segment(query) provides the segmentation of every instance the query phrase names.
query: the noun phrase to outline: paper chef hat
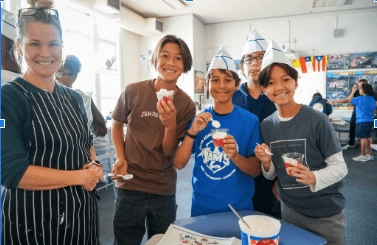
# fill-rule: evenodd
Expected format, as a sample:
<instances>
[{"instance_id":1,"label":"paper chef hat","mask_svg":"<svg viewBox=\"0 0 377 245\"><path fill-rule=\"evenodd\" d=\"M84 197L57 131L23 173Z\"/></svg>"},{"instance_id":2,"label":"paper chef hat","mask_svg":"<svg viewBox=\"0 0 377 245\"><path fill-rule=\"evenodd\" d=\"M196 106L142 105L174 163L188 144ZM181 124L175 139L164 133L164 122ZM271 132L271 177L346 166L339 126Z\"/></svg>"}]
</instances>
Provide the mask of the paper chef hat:
<instances>
[{"instance_id":1,"label":"paper chef hat","mask_svg":"<svg viewBox=\"0 0 377 245\"><path fill-rule=\"evenodd\" d=\"M265 39L262 37L260 35L257 31L253 28L249 36L247 41L244 46L242 53L242 56L245 55L252 53L261 51L265 51L267 47L267 43Z\"/></svg>"},{"instance_id":2,"label":"paper chef hat","mask_svg":"<svg viewBox=\"0 0 377 245\"><path fill-rule=\"evenodd\" d=\"M2 8L1 11L1 34L13 40L17 39L16 38L16 19L14 15L6 10Z\"/></svg>"},{"instance_id":3,"label":"paper chef hat","mask_svg":"<svg viewBox=\"0 0 377 245\"><path fill-rule=\"evenodd\" d=\"M268 66L269 65L275 62L288 64L289 65L292 67L293 67L291 63L286 56L283 50L272 40L269 43L263 58L261 69L262 70Z\"/></svg>"},{"instance_id":4,"label":"paper chef hat","mask_svg":"<svg viewBox=\"0 0 377 245\"><path fill-rule=\"evenodd\" d=\"M229 54L227 50L222 46L217 53L213 58L211 63L209 67L209 70L214 69L223 69L232 71L236 73L237 73L236 67L233 59Z\"/></svg>"}]
</instances>

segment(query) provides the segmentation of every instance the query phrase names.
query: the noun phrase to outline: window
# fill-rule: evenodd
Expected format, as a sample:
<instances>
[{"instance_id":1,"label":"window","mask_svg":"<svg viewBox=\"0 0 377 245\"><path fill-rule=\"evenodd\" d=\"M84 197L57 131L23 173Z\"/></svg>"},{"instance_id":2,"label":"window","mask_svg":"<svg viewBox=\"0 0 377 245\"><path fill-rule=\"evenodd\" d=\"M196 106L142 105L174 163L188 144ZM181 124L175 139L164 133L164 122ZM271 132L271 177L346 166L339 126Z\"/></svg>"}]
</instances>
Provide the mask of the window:
<instances>
[{"instance_id":1,"label":"window","mask_svg":"<svg viewBox=\"0 0 377 245\"><path fill-rule=\"evenodd\" d=\"M92 96L93 100L104 116L108 115L114 108L119 96L121 92L121 80L117 68L117 57L116 50L118 34L118 26L109 20L96 16L92 16L88 14L80 12L64 6L59 6L59 12L63 33L63 56L72 54L77 56L80 60L82 64L82 68L72 88L79 89Z\"/></svg>"}]
</instances>

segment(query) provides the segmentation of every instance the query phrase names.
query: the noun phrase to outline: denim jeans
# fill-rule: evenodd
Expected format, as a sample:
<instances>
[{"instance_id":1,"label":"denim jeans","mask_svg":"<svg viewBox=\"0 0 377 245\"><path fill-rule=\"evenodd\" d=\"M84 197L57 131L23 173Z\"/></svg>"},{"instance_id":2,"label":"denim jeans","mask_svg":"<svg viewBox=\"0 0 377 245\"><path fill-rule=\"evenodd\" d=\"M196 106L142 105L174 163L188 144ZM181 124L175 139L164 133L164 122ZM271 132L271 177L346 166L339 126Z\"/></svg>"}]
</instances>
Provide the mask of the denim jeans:
<instances>
[{"instance_id":1,"label":"denim jeans","mask_svg":"<svg viewBox=\"0 0 377 245\"><path fill-rule=\"evenodd\" d=\"M165 233L171 223L172 224L176 218L176 194L167 196L128 190L117 188L117 195L115 205L115 209L113 221L114 237L115 235L114 245L140 245L146 229L148 238L149 240L153 235Z\"/></svg>"}]
</instances>

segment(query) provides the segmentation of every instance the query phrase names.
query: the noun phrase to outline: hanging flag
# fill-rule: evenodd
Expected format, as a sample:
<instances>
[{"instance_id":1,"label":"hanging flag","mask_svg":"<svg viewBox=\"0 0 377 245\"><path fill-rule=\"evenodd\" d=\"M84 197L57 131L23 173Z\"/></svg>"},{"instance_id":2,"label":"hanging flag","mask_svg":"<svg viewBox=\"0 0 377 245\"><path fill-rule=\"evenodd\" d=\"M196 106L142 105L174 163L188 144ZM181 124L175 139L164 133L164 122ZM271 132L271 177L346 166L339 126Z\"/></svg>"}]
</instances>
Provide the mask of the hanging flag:
<instances>
[{"instance_id":1,"label":"hanging flag","mask_svg":"<svg viewBox=\"0 0 377 245\"><path fill-rule=\"evenodd\" d=\"M303 73L307 73L309 71L313 71L312 61L312 57L311 56L307 56L305 57L300 57L300 64L302 72Z\"/></svg>"},{"instance_id":2,"label":"hanging flag","mask_svg":"<svg viewBox=\"0 0 377 245\"><path fill-rule=\"evenodd\" d=\"M301 67L299 58L298 60L292 60L292 64L294 68L300 68Z\"/></svg>"},{"instance_id":3,"label":"hanging flag","mask_svg":"<svg viewBox=\"0 0 377 245\"><path fill-rule=\"evenodd\" d=\"M323 56L314 56L313 59L313 70L316 71L326 71L327 60L327 56L325 55Z\"/></svg>"}]
</instances>

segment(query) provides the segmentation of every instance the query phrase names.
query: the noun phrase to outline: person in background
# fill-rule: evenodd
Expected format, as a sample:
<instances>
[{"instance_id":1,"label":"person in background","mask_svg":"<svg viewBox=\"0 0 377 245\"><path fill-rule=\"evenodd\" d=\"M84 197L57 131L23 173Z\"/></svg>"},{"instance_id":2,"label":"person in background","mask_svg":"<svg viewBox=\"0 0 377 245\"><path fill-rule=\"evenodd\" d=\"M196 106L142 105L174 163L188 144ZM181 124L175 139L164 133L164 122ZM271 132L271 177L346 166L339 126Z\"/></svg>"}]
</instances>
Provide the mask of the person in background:
<instances>
[{"instance_id":1,"label":"person in background","mask_svg":"<svg viewBox=\"0 0 377 245\"><path fill-rule=\"evenodd\" d=\"M364 162L374 160L374 158L372 154L372 150L371 146L372 142L371 134L374 126L374 112L376 108L377 103L373 96L374 91L372 85L365 83L361 83L359 90L360 96L353 98L357 90L357 86L353 86L352 91L348 97L346 98L333 101L328 101L329 104L343 103L347 103L351 102L356 109L356 135L360 140L360 155L351 159L355 161L360 161Z\"/></svg>"},{"instance_id":2,"label":"person in background","mask_svg":"<svg viewBox=\"0 0 377 245\"><path fill-rule=\"evenodd\" d=\"M67 87L72 88L75 81L76 81L78 74L81 70L82 65L81 64L80 60L76 56L72 55L67 55L64 61L55 75L57 81L61 84ZM88 117L88 126L91 127L93 119L92 111L91 108L91 104L92 102L91 97L79 89L75 90L79 92L83 98Z\"/></svg>"},{"instance_id":3,"label":"person in background","mask_svg":"<svg viewBox=\"0 0 377 245\"><path fill-rule=\"evenodd\" d=\"M15 77L21 75L20 70L13 53L14 41L16 38L16 21L15 16L11 13L4 9L1 9L1 33L2 49L1 47L2 53L1 59L2 65L1 78L3 83L11 81Z\"/></svg>"},{"instance_id":4,"label":"person in background","mask_svg":"<svg viewBox=\"0 0 377 245\"><path fill-rule=\"evenodd\" d=\"M236 210L253 210L253 204L251 198L254 193L254 180L261 172L260 163L253 153L254 145L261 143L258 118L253 114L233 104L232 95L238 88L240 80L233 60L226 49L222 47L213 58L206 77L206 86L213 98L213 105L206 109L194 118L189 126L182 144L178 148L174 158L174 164L178 170L186 166L193 152L195 156L192 178L193 193L192 197L191 216L205 215L215 213L226 212L230 210L228 204L232 205ZM229 129L228 134L223 141L224 146L215 146L213 139L213 134L210 130L215 128L211 123L212 118L220 123L220 127Z\"/></svg>"},{"instance_id":5,"label":"person in background","mask_svg":"<svg viewBox=\"0 0 377 245\"><path fill-rule=\"evenodd\" d=\"M348 172L342 153L342 149L336 135L334 128L325 114L319 112L308 106L296 103L294 97L298 82L298 71L294 69L282 50L277 46L275 42L271 41L264 56L259 80L264 92L269 99L275 103L277 111L265 119L261 124L261 134L265 143L255 148L255 153L262 163L262 172L267 178L272 179L277 175L279 179L279 192L281 199L281 205L282 219L288 222L314 233L326 239L328 245L346 245L345 234L346 227L345 214L345 198L341 192L345 177ZM274 155L270 155L265 152L269 151Z\"/></svg>"},{"instance_id":6,"label":"person in background","mask_svg":"<svg viewBox=\"0 0 377 245\"><path fill-rule=\"evenodd\" d=\"M101 164L95 161L96 157L92 144L82 97L75 91L60 85L54 81L54 75L59 68L62 58L62 33L57 10L42 8L19 9L15 47L17 60L24 63L22 76L2 85L2 117L7 123L6 128L2 129L2 171L1 180L4 187L2 194L2 244L68 244L74 241L78 244L100 244L97 198L94 188L103 177Z\"/></svg>"},{"instance_id":7,"label":"person in background","mask_svg":"<svg viewBox=\"0 0 377 245\"><path fill-rule=\"evenodd\" d=\"M123 91L111 116L113 120L112 136L116 154L116 161L113 167L113 175L133 174L133 179L127 180L118 177L116 183L117 191L113 223L115 239L115 244L140 245L147 226L147 233L148 239L157 234L165 233L169 226L176 218L176 188L177 174L173 162L173 157L179 141L183 136L190 119L195 115L196 111L195 105L191 98L181 89L177 86L177 82L182 73L187 73L192 67L192 58L191 53L187 45L183 40L172 35L165 35L157 44L152 56L151 62L157 72L157 78L127 85ZM174 92L174 99L165 101L157 99L156 93L163 89ZM126 135L124 139L124 124L127 124Z\"/></svg>"},{"instance_id":8,"label":"person in background","mask_svg":"<svg viewBox=\"0 0 377 245\"><path fill-rule=\"evenodd\" d=\"M352 149L356 148L356 139L355 141L356 135L356 105L353 109L350 121L349 137L349 141L347 145L342 147L344 150L348 149ZM360 96L360 95L359 91L363 83L364 84L368 84L368 80L364 79L360 79L357 84L353 86L357 86L357 89L353 96L353 98ZM377 102L377 92L374 91L373 96L373 97Z\"/></svg>"},{"instance_id":9,"label":"person in background","mask_svg":"<svg viewBox=\"0 0 377 245\"><path fill-rule=\"evenodd\" d=\"M88 124L93 134L93 143L96 155L101 155L108 152L108 142L106 122L103 116L99 110L94 103L90 96L78 89L75 90L80 93L83 98L85 107L88 117ZM55 75L56 78L59 83L67 87L71 88L76 80L82 66L80 60L76 56L72 55L67 55L63 63L60 67L58 71ZM109 164L104 162L105 166L109 166Z\"/></svg>"},{"instance_id":10,"label":"person in background","mask_svg":"<svg viewBox=\"0 0 377 245\"><path fill-rule=\"evenodd\" d=\"M261 122L267 117L276 111L276 107L263 92L258 80L258 76L261 70L261 66L267 43L263 37L254 29L253 29L244 46L240 63L242 74L247 78L247 82L240 85L239 89L233 94L233 103L251 112L257 116ZM277 218L281 218L279 195L277 191L278 184L277 179L271 180L266 179L262 174L255 178L255 192L253 198L253 204L256 211L262 212L273 216Z\"/></svg>"},{"instance_id":11,"label":"person in background","mask_svg":"<svg viewBox=\"0 0 377 245\"><path fill-rule=\"evenodd\" d=\"M104 154L108 153L110 150L109 140L107 127L105 118L103 116L99 109L96 106L92 99L91 102L91 107L90 109L92 113L93 119L91 126L91 130L93 134L93 143L96 155L99 157ZM111 172L111 164L113 164L113 162L109 162L108 158L102 162L103 164L103 170L108 173Z\"/></svg>"},{"instance_id":12,"label":"person in background","mask_svg":"<svg viewBox=\"0 0 377 245\"><path fill-rule=\"evenodd\" d=\"M316 92L313 96L311 101L309 104L309 106L327 115L328 117L332 112L332 107L331 105L327 103L327 99L324 99L320 93L318 92Z\"/></svg>"}]
</instances>

